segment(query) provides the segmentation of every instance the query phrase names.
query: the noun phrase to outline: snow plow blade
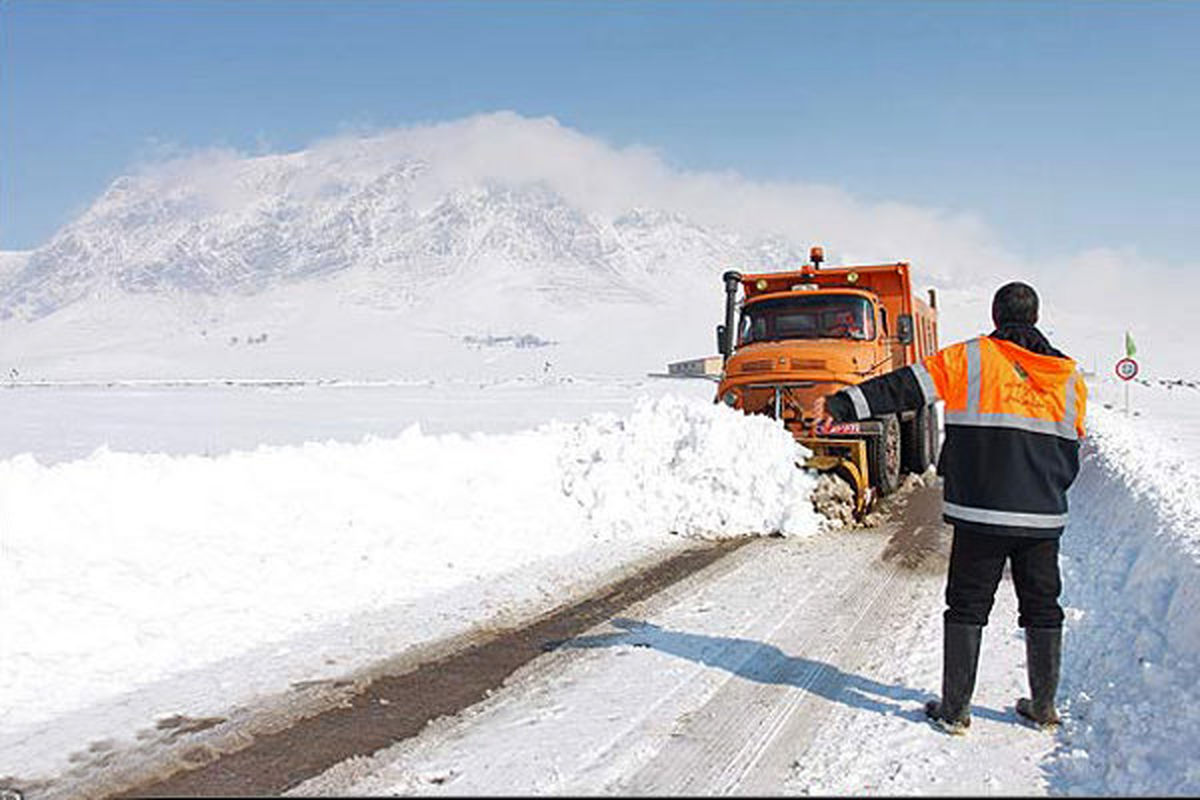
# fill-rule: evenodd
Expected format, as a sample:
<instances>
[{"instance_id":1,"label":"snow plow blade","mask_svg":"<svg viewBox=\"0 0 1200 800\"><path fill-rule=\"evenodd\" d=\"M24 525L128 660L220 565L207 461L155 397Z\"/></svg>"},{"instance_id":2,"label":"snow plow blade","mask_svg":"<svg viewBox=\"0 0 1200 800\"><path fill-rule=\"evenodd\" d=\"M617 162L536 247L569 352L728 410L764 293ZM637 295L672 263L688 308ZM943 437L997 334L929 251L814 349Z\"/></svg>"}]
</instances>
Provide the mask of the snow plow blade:
<instances>
[{"instance_id":1,"label":"snow plow blade","mask_svg":"<svg viewBox=\"0 0 1200 800\"><path fill-rule=\"evenodd\" d=\"M799 438L799 442L812 451L813 455L806 460L803 467L820 472L831 472L843 478L853 488L855 497L854 512L856 519L861 519L869 510L873 500L873 493L868 483L867 450L867 442L860 439L837 439Z\"/></svg>"}]
</instances>

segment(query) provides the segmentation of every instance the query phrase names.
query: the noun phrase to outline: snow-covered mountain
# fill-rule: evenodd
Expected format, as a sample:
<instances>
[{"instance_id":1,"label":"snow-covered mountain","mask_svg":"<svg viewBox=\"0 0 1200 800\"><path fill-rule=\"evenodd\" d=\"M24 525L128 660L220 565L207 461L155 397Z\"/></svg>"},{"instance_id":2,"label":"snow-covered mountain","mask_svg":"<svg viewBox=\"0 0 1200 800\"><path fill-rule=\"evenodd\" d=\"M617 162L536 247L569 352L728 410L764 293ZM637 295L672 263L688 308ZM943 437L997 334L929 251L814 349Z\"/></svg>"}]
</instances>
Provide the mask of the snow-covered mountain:
<instances>
[{"instance_id":1,"label":"snow-covered mountain","mask_svg":"<svg viewBox=\"0 0 1200 800\"><path fill-rule=\"evenodd\" d=\"M700 222L661 203L591 202L602 187L574 180L596 170L584 147L563 155L535 146L541 123L514 117L487 118L448 129L342 139L295 153L250 157L216 152L156 165L116 180L89 209L40 248L0 259L0 361L24 375L87 376L254 374L427 374L426 362L461 362L452 372L472 374L483 342L544 341L577 351L578 363L596 365L596 350L611 351L617 364L633 349L642 359L633 370L662 369L664 359L696 356L711 349L711 328L722 304L719 274L728 268L773 269L802 263L804 249L783 238ZM518 137L510 146L480 153L480 148L503 134ZM451 352L433 342L412 346L415 334L439 337ZM512 152L523 152L527 162L513 169ZM545 362L530 355L522 359L542 370ZM551 161L565 181L542 168ZM572 135L554 128L551 142ZM690 321L663 325L663 317Z\"/></svg>"},{"instance_id":2,"label":"snow-covered mountain","mask_svg":"<svg viewBox=\"0 0 1200 800\"><path fill-rule=\"evenodd\" d=\"M558 305L577 306L610 300L635 302L655 299L672 289L664 280L704 280L729 266L777 266L781 260L799 263L802 249L777 240L749 240L729 230L705 228L669 211L632 208L618 215L604 216L583 210L543 183L483 183L453 187L430 196L439 166L412 156L373 160L378 169L339 171L337 162L304 153L229 160L184 180L170 170L118 178L85 214L32 254L0 284L0 316L36 320L85 299L111 299L116 295L251 295L325 276L353 273L363 285L356 298L369 304L423 304L443 295L450 284L459 290L486 280L490 289L535 291Z\"/></svg>"},{"instance_id":3,"label":"snow-covered mountain","mask_svg":"<svg viewBox=\"0 0 1200 800\"><path fill-rule=\"evenodd\" d=\"M0 258L0 362L26 376L87 377L250 375L379 375L439 373L425 362L459 363L451 372L471 375L481 359L479 342L546 341L578 352L576 362L597 365L596 350L611 351L617 368L633 349L642 360L632 370L662 369L664 359L696 356L711 349L711 327L721 312L720 272L728 268L775 269L803 262L803 248L783 238L701 223L675 209L632 203L593 203L588 185L567 185L540 170L536 152L522 170L507 168L511 151L474 154L450 132L439 140L398 134L345 139L290 154L252 157L213 153L153 166L116 180L88 210L38 249ZM567 175L588 172L587 155L557 156ZM504 118L501 126L525 134L538 123ZM526 355L517 371L546 367L540 356ZM415 334L439 337L449 350L433 342L412 346ZM495 130L471 129L469 142L487 141Z\"/></svg>"},{"instance_id":4,"label":"snow-covered mountain","mask_svg":"<svg viewBox=\"0 0 1200 800\"><path fill-rule=\"evenodd\" d=\"M29 257L29 253L25 251L0 251L0 286L4 286L20 272L24 269Z\"/></svg>"}]
</instances>

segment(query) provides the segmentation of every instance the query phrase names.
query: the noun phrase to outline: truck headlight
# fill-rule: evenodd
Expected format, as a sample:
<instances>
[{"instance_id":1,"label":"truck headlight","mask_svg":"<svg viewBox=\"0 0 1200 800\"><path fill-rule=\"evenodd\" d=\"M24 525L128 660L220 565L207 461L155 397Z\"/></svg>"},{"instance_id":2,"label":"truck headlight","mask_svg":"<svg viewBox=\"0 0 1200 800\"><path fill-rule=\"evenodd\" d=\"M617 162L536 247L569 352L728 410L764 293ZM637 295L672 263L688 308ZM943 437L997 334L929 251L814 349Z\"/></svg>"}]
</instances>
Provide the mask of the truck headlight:
<instances>
[{"instance_id":1,"label":"truck headlight","mask_svg":"<svg viewBox=\"0 0 1200 800\"><path fill-rule=\"evenodd\" d=\"M735 390L727 390L724 394L722 399L727 406L731 407L735 407L738 401L738 396Z\"/></svg>"}]
</instances>

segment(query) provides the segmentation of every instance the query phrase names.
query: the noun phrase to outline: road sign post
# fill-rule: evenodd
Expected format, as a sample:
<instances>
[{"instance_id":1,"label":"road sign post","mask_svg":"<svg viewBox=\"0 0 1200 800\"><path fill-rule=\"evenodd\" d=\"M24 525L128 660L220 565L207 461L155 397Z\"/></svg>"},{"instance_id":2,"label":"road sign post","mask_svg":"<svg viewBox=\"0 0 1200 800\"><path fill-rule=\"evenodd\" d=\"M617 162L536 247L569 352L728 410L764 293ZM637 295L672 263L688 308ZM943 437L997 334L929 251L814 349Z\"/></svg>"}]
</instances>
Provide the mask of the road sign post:
<instances>
[{"instance_id":1,"label":"road sign post","mask_svg":"<svg viewBox=\"0 0 1200 800\"><path fill-rule=\"evenodd\" d=\"M1115 371L1118 377L1124 382L1125 408L1126 415L1129 415L1129 383L1138 373L1139 367L1136 361L1129 356L1118 361L1115 366Z\"/></svg>"}]
</instances>

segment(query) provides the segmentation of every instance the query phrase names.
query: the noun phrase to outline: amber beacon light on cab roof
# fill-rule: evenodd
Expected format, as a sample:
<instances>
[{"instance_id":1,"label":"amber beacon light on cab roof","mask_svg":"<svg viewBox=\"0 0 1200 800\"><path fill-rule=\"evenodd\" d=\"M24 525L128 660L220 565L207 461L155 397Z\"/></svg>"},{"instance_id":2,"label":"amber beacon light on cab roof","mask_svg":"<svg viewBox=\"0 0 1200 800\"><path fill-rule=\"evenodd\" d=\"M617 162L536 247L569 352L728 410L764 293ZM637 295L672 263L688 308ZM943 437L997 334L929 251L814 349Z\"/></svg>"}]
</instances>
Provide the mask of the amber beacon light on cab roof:
<instances>
[{"instance_id":1,"label":"amber beacon light on cab roof","mask_svg":"<svg viewBox=\"0 0 1200 800\"><path fill-rule=\"evenodd\" d=\"M913 296L909 262L874 265L823 267L823 248L812 247L809 262L798 270L744 275L732 270L723 275L726 296L725 323L717 327L718 348L724 363L715 400L749 414L762 414L778 420L814 453L805 466L842 475L855 489L857 513L864 513L876 497L892 493L898 486L903 472L922 473L937 456L938 430L934 406L896 416L888 416L816 429L813 407L817 398L922 359L938 350L936 294L930 289L928 303Z\"/></svg>"}]
</instances>

